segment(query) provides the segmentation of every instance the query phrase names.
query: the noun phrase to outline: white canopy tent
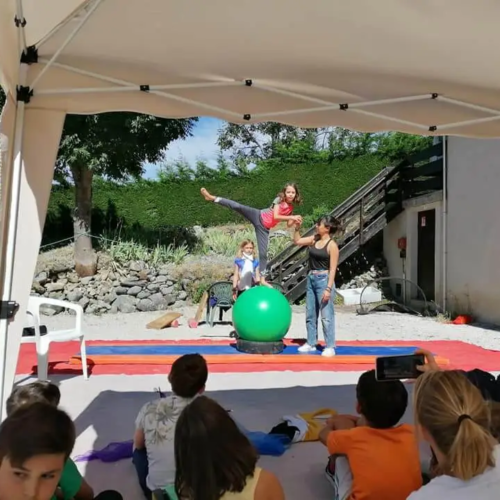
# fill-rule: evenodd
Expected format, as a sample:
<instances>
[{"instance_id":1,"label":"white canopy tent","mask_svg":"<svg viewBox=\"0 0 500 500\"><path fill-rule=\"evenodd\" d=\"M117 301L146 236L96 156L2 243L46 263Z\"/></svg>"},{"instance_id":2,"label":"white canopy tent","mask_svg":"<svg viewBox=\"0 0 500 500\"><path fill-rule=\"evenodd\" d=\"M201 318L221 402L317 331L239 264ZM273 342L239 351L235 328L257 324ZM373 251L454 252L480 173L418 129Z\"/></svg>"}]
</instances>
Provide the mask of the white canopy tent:
<instances>
[{"instance_id":1,"label":"white canopy tent","mask_svg":"<svg viewBox=\"0 0 500 500\"><path fill-rule=\"evenodd\" d=\"M396 130L422 134L500 137L500 65L496 61L500 4L492 0L426 0L414 3L403 0L239 0L188 1L184 0L4 0L0 1L0 83L9 96L1 120L3 143L1 260L0 277L3 306L0 322L0 398L4 402L13 384L23 322L47 208L58 145L66 113L92 113L127 110L166 117L213 116L233 122L277 121L303 127L341 126L364 131ZM16 317L8 313L7 303L12 300L20 304Z\"/></svg>"}]
</instances>

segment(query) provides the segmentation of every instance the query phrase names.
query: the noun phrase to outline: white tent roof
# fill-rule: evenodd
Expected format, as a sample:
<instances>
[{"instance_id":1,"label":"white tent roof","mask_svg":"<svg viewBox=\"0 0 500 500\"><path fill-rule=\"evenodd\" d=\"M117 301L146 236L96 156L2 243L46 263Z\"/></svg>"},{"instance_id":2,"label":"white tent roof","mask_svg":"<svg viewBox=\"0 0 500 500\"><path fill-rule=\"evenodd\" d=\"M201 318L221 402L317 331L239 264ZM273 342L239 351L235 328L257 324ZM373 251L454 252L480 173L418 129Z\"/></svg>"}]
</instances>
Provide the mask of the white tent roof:
<instances>
[{"instance_id":1,"label":"white tent roof","mask_svg":"<svg viewBox=\"0 0 500 500\"><path fill-rule=\"evenodd\" d=\"M34 91L28 106L74 113L93 113L114 110L129 110L169 117L214 116L234 122L277 121L304 127L340 126L367 131L395 129L415 133L456 134L483 137L500 136L500 65L497 60L499 35L500 3L489 0L428 0L416 2L397 0L239 0L186 1L182 0L3 0L0 4L0 72L2 86L15 93L18 67L18 35L24 33L25 45L38 47L38 64L31 64L26 85ZM26 26L18 29L14 20L20 2Z\"/></svg>"}]
</instances>

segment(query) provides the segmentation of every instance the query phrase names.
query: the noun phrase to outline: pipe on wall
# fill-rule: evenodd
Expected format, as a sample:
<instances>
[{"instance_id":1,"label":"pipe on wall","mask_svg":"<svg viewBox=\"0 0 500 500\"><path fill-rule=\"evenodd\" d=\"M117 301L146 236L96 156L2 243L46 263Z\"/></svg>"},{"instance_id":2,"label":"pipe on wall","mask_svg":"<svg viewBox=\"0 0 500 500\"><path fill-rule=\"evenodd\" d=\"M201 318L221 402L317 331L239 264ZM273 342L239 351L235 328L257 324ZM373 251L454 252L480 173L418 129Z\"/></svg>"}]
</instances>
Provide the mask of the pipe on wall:
<instances>
[{"instance_id":1,"label":"pipe on wall","mask_svg":"<svg viewBox=\"0 0 500 500\"><path fill-rule=\"evenodd\" d=\"M447 247L447 225L448 203L448 189L447 185L448 175L448 157L447 153L448 141L448 137L444 136L442 139L443 143L443 192L442 215L442 266L441 264L442 272L442 308L445 313L447 310L447 256L448 252Z\"/></svg>"}]
</instances>

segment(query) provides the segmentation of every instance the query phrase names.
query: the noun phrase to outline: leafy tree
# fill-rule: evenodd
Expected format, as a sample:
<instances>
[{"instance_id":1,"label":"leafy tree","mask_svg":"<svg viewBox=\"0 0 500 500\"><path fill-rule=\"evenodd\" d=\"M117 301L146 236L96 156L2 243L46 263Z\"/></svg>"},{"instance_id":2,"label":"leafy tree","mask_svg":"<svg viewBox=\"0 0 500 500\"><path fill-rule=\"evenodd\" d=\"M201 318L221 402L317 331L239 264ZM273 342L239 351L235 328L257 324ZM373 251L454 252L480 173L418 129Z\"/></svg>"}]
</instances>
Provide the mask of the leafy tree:
<instances>
[{"instance_id":1,"label":"leafy tree","mask_svg":"<svg viewBox=\"0 0 500 500\"><path fill-rule=\"evenodd\" d=\"M203 181L215 179L219 173L215 169L211 168L206 161L202 159L198 159L196 162L194 176L196 180L201 180Z\"/></svg>"},{"instance_id":2,"label":"leafy tree","mask_svg":"<svg viewBox=\"0 0 500 500\"><path fill-rule=\"evenodd\" d=\"M223 179L227 178L234 175L231 164L225 157L222 152L219 152L217 156L217 177Z\"/></svg>"},{"instance_id":3,"label":"leafy tree","mask_svg":"<svg viewBox=\"0 0 500 500\"><path fill-rule=\"evenodd\" d=\"M173 182L177 180L177 174L175 166L171 163L163 163L159 168L157 173L157 177L160 182L167 182L165 183Z\"/></svg>"},{"instance_id":4,"label":"leafy tree","mask_svg":"<svg viewBox=\"0 0 500 500\"><path fill-rule=\"evenodd\" d=\"M6 98L4 91L0 86L0 112L5 104Z\"/></svg>"},{"instance_id":5,"label":"leafy tree","mask_svg":"<svg viewBox=\"0 0 500 500\"><path fill-rule=\"evenodd\" d=\"M164 159L165 150L172 141L190 136L195 119L170 120L132 113L107 113L96 115L68 115L65 122L56 167L56 179L61 180L71 178L75 187L74 233L75 237L75 271L81 276L89 276L95 274L97 266L96 256L92 245L91 230L92 184L95 175L118 181L123 181L133 178L140 178L144 171L144 162L156 163Z\"/></svg>"},{"instance_id":6,"label":"leafy tree","mask_svg":"<svg viewBox=\"0 0 500 500\"><path fill-rule=\"evenodd\" d=\"M284 146L288 145L294 140L300 137L302 129L295 127L272 122L266 122L257 124L241 125L226 123L219 131L218 144L222 151L229 151L233 160L243 157L251 162L255 162L273 157L276 149L280 145Z\"/></svg>"},{"instance_id":7,"label":"leafy tree","mask_svg":"<svg viewBox=\"0 0 500 500\"><path fill-rule=\"evenodd\" d=\"M429 147L433 144L434 137L430 136L424 136L412 135L399 132L394 132L392 133L383 134L379 141L377 152L380 156L393 162L397 162L420 151Z\"/></svg>"},{"instance_id":8,"label":"leafy tree","mask_svg":"<svg viewBox=\"0 0 500 500\"><path fill-rule=\"evenodd\" d=\"M339 127L334 127L315 129L304 129L276 123L262 123L258 124L240 125L226 124L219 131L218 143L222 151L229 151L233 159L243 158L250 162L254 162L265 168L278 166L288 162L319 162L346 159L373 154L379 155L391 162L397 162L406 156L432 145L432 137L427 137L396 132L378 133L365 133L353 131Z\"/></svg>"},{"instance_id":9,"label":"leafy tree","mask_svg":"<svg viewBox=\"0 0 500 500\"><path fill-rule=\"evenodd\" d=\"M176 173L176 178L180 181L188 181L193 179L194 173L190 165L185 158L181 157L175 160L173 165Z\"/></svg>"},{"instance_id":10,"label":"leafy tree","mask_svg":"<svg viewBox=\"0 0 500 500\"><path fill-rule=\"evenodd\" d=\"M235 175L240 177L244 177L250 174L250 170L248 161L244 158L237 158L234 163L234 171Z\"/></svg>"}]
</instances>

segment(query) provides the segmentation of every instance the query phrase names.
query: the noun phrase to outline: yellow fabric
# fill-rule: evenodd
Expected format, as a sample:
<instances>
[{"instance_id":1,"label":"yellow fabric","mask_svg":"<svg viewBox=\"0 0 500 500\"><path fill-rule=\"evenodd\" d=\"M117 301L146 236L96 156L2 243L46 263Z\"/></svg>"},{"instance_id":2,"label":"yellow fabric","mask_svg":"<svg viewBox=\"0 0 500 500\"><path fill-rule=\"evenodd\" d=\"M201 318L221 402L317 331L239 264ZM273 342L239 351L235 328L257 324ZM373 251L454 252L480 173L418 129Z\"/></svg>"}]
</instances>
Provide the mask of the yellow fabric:
<instances>
[{"instance_id":1,"label":"yellow fabric","mask_svg":"<svg viewBox=\"0 0 500 500\"><path fill-rule=\"evenodd\" d=\"M306 442L309 441L316 441L319 439L319 435L320 431L324 428L325 422L325 418L318 418L327 416L330 418L337 415L339 413L337 411L332 409L324 408L325 409L320 409L313 412L298 414L307 424L308 429L302 441Z\"/></svg>"},{"instance_id":2,"label":"yellow fabric","mask_svg":"<svg viewBox=\"0 0 500 500\"><path fill-rule=\"evenodd\" d=\"M248 478L245 488L242 492L228 492L222 496L220 500L254 500L255 492L256 487L258 483L262 469L257 467L255 470L253 477Z\"/></svg>"}]
</instances>

